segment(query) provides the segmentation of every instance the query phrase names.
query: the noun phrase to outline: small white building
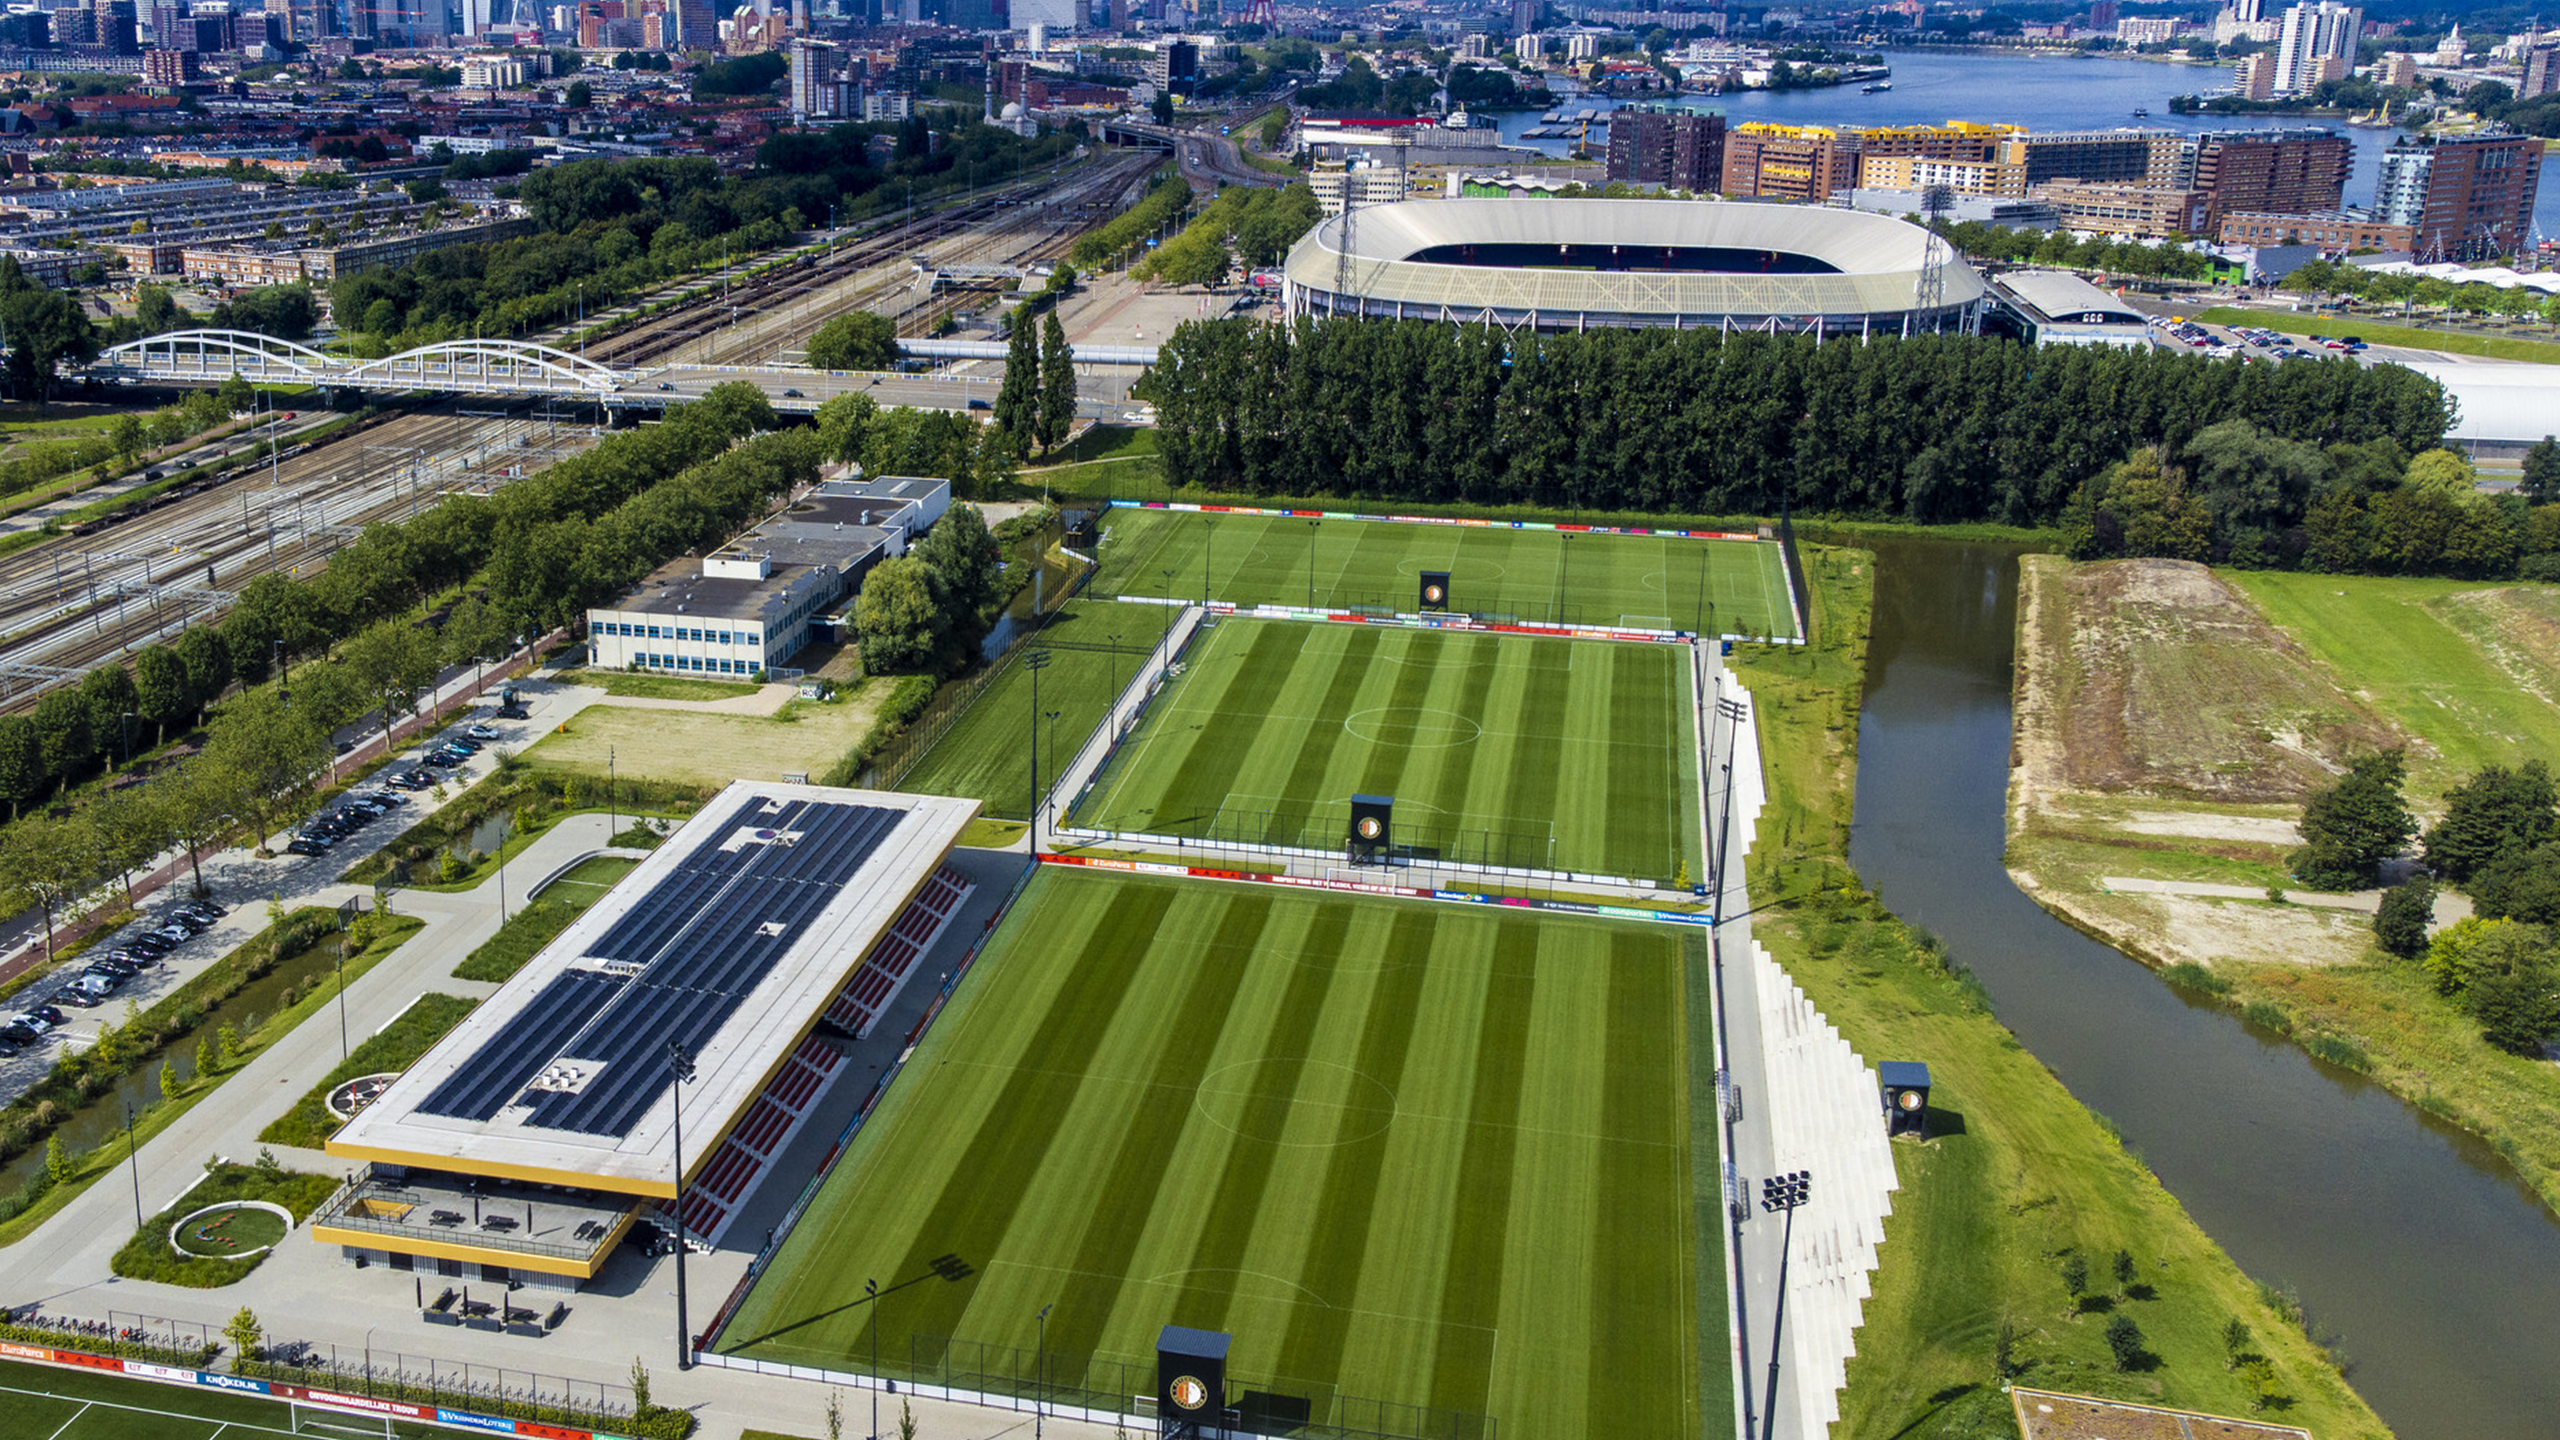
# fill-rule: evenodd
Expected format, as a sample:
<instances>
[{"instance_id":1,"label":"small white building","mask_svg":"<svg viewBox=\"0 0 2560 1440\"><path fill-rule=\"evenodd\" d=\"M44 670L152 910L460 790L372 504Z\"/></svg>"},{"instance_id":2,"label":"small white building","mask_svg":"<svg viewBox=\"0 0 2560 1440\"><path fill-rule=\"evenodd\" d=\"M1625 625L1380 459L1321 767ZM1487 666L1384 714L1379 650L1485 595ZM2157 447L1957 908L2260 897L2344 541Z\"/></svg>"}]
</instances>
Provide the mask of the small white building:
<instances>
[{"instance_id":1,"label":"small white building","mask_svg":"<svg viewBox=\"0 0 2560 1440\"><path fill-rule=\"evenodd\" d=\"M787 509L698 560L685 557L661 567L614 604L588 611L591 663L602 667L744 680L783 666L817 636L818 622L841 611L879 560L900 554L947 511L950 483L940 478L894 477L823 483Z\"/></svg>"}]
</instances>

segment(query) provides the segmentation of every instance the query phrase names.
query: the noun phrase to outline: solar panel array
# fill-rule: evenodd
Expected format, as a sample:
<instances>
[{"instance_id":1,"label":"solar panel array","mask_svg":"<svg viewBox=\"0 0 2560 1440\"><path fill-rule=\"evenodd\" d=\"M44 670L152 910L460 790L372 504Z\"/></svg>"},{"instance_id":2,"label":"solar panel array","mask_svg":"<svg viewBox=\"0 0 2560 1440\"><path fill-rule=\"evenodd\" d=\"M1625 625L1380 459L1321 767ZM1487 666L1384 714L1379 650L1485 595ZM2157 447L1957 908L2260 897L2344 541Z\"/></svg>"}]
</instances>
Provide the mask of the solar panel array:
<instances>
[{"instance_id":1,"label":"solar panel array","mask_svg":"<svg viewBox=\"0 0 2560 1440\"><path fill-rule=\"evenodd\" d=\"M796 800L771 813L753 798L714 825L713 836L658 879L587 951L591 956L639 967L628 981L596 971L566 971L477 1049L463 1068L420 1105L420 1111L485 1121L514 1101L524 1083L556 1059L594 1076L581 1090L530 1092L532 1126L618 1137L664 1095L671 1081L663 1056L670 1041L695 1051L724 1023L909 812L881 807ZM575 1009L545 1003L580 975L573 992L585 998L598 980L611 983ZM741 823L758 827L749 844L720 848Z\"/></svg>"}]
</instances>

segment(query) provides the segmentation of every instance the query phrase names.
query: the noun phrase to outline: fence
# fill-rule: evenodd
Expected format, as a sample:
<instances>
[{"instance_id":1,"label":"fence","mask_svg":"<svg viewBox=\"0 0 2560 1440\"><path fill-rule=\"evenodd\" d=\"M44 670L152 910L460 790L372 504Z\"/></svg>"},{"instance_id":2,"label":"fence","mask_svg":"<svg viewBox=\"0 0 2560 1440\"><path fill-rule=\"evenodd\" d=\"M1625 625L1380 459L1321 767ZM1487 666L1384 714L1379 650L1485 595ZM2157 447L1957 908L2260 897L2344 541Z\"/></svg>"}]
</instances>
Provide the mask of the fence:
<instances>
[{"instance_id":1,"label":"fence","mask_svg":"<svg viewBox=\"0 0 2560 1440\"><path fill-rule=\"evenodd\" d=\"M267 1345L263 1360L236 1360L233 1369L245 1376L336 1388L370 1398L477 1411L516 1420L598 1427L629 1419L636 1411L636 1400L627 1385L569 1378L513 1368L453 1361L378 1348L348 1349L300 1342Z\"/></svg>"},{"instance_id":2,"label":"fence","mask_svg":"<svg viewBox=\"0 0 2560 1440\"><path fill-rule=\"evenodd\" d=\"M205 1324L112 1309L104 1321L43 1314L33 1303L11 1309L0 1309L0 1337L128 1359L184 1366L207 1364L224 1347L218 1330Z\"/></svg>"},{"instance_id":3,"label":"fence","mask_svg":"<svg viewBox=\"0 0 2560 1440\"><path fill-rule=\"evenodd\" d=\"M1209 814L1189 817L1157 815L1148 822L1150 835L1190 846L1291 852L1345 859L1351 810L1345 801L1239 806L1225 803ZM1557 872L1553 828L1513 831L1418 822L1400 815L1392 826L1392 843L1379 861L1390 866L1418 865L1483 872Z\"/></svg>"}]
</instances>

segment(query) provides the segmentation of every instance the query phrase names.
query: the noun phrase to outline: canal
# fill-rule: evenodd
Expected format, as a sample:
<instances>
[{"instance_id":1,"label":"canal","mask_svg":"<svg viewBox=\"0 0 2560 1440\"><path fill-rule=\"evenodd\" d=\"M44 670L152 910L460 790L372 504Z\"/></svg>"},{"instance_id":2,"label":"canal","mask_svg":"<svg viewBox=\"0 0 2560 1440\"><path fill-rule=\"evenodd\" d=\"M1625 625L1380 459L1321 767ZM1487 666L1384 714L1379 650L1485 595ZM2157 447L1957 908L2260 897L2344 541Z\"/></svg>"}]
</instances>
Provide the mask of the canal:
<instances>
[{"instance_id":1,"label":"canal","mask_svg":"<svg viewBox=\"0 0 2560 1440\"><path fill-rule=\"evenodd\" d=\"M2253 1278L2297 1292L2316 1327L2335 1331L2352 1363L2351 1382L2407 1440L2466 1440L2560 1434L2560 1311L2543 1287L2560 1272L2560 1227L2483 1142L2429 1118L2353 1073L2329 1066L2217 1009L2189 1002L2141 965L2053 919L2013 886L2003 865L2017 565L2014 547L1913 539L1869 543L1879 558L1850 860L1894 913L1937 934L1990 988L2001 1020L2086 1104L2110 1118L2200 1224Z\"/></svg>"}]
</instances>

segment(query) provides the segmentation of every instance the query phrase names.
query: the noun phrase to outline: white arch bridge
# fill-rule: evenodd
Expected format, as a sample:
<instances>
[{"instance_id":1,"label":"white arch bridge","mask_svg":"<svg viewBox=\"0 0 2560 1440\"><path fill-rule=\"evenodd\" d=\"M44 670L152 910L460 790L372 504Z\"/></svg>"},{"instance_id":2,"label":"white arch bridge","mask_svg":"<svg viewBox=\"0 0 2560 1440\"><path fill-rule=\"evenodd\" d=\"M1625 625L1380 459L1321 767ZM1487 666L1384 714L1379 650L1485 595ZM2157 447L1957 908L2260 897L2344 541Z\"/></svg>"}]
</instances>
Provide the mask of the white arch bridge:
<instances>
[{"instance_id":1,"label":"white arch bridge","mask_svg":"<svg viewBox=\"0 0 2560 1440\"><path fill-rule=\"evenodd\" d=\"M760 388L778 411L808 413L839 394L866 393L882 404L959 410L987 408L1000 385L1000 373L821 371L786 365L674 365L632 368L592 361L573 353L526 341L476 339L442 342L371 360L332 355L293 342L236 330L192 329L156 335L107 348L79 374L107 383L217 386L234 376L258 384L508 398L548 397L584 400L619 409L658 409L690 400L723 383L744 382ZM1079 409L1098 416L1125 402L1126 380L1087 387ZM1126 364L1119 354L1096 350L1090 364Z\"/></svg>"}]
</instances>

